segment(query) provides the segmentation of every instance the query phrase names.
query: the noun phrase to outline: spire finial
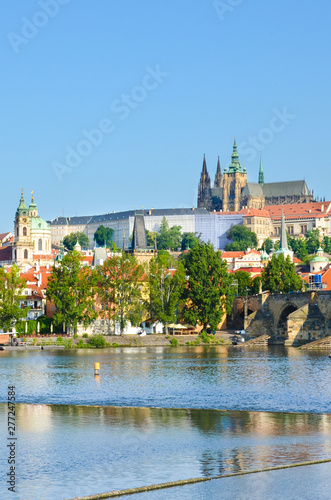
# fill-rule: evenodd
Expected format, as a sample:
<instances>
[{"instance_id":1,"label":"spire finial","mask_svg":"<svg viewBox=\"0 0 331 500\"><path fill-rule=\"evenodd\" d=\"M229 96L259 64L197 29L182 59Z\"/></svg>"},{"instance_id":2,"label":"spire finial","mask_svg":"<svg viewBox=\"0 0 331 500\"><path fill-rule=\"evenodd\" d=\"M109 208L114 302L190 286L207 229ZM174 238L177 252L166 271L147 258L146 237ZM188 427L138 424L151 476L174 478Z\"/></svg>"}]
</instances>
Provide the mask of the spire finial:
<instances>
[{"instance_id":1,"label":"spire finial","mask_svg":"<svg viewBox=\"0 0 331 500\"><path fill-rule=\"evenodd\" d=\"M259 173L258 182L263 188L264 182L264 173L262 161L262 151L260 154L260 162Z\"/></svg>"}]
</instances>

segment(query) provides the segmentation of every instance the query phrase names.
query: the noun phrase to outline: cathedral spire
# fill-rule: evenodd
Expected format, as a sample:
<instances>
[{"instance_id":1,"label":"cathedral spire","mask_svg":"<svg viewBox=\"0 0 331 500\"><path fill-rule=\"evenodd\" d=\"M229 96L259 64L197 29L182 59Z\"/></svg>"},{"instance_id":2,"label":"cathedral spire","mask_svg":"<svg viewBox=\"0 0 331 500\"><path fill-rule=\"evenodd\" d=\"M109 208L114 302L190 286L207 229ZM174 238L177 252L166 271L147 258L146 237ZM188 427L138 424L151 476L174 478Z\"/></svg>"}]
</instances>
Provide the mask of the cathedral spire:
<instances>
[{"instance_id":1,"label":"cathedral spire","mask_svg":"<svg viewBox=\"0 0 331 500\"><path fill-rule=\"evenodd\" d=\"M280 247L280 250L289 250L288 245L287 238L285 221L285 217L284 212L282 212L281 227Z\"/></svg>"},{"instance_id":2,"label":"cathedral spire","mask_svg":"<svg viewBox=\"0 0 331 500\"><path fill-rule=\"evenodd\" d=\"M222 177L220 161L219 157L218 156L217 169L215 177L214 186L216 188L221 188L222 186Z\"/></svg>"},{"instance_id":3,"label":"cathedral spire","mask_svg":"<svg viewBox=\"0 0 331 500\"><path fill-rule=\"evenodd\" d=\"M23 213L24 215L26 214L28 209L27 208L25 204L25 202L23 194L23 190L22 188L21 194L19 206L18 206L16 214L20 214Z\"/></svg>"},{"instance_id":4,"label":"cathedral spire","mask_svg":"<svg viewBox=\"0 0 331 500\"><path fill-rule=\"evenodd\" d=\"M203 161L202 174L206 174L208 175L206 163L205 154L204 155Z\"/></svg>"},{"instance_id":5,"label":"cathedral spire","mask_svg":"<svg viewBox=\"0 0 331 500\"><path fill-rule=\"evenodd\" d=\"M261 152L260 158L260 162L259 173L258 182L263 188L264 182L264 173L262 161L262 154Z\"/></svg>"},{"instance_id":6,"label":"cathedral spire","mask_svg":"<svg viewBox=\"0 0 331 500\"><path fill-rule=\"evenodd\" d=\"M207 169L205 154L203 160L203 164L198 190L198 208L205 208L210 209L211 199L211 181Z\"/></svg>"},{"instance_id":7,"label":"cathedral spire","mask_svg":"<svg viewBox=\"0 0 331 500\"><path fill-rule=\"evenodd\" d=\"M232 160L231 163L229 167L229 173L243 172L242 171L241 166L239 162L239 156L237 150L236 138L234 138L233 150L232 157L231 156Z\"/></svg>"}]
</instances>

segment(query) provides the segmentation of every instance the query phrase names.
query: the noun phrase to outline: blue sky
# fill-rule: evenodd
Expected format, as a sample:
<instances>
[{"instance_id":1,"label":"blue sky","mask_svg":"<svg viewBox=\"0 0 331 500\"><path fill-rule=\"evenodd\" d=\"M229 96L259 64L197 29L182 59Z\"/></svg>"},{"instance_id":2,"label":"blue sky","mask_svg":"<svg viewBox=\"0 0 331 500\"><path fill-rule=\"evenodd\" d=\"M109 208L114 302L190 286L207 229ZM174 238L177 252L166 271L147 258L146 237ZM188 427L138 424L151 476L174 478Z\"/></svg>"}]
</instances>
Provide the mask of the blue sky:
<instances>
[{"instance_id":1,"label":"blue sky","mask_svg":"<svg viewBox=\"0 0 331 500\"><path fill-rule=\"evenodd\" d=\"M1 121L2 204L0 232L11 230L22 187L28 201L32 189L42 217L49 219L59 216L98 214L144 207L149 208L191 207L196 205L197 187L205 152L209 172L213 180L219 154L222 168L230 162L233 139L236 135L241 164L246 165L249 181L257 181L260 149L262 152L266 182L305 179L316 195L331 198L329 179L330 157L328 150L330 127L330 28L331 4L325 0L315 3L304 0L300 2L244 0L138 0L24 0L19 1L3 0L0 7Z\"/></svg>"}]
</instances>

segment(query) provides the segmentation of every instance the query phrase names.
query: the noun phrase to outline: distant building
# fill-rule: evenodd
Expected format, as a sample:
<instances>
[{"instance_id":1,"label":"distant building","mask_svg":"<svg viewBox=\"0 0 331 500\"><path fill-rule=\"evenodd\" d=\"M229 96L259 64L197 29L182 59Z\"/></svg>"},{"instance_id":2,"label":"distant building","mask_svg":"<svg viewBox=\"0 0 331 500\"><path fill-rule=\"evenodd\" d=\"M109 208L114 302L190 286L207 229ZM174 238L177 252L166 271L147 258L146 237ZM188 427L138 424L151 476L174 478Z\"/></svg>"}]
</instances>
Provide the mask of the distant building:
<instances>
[{"instance_id":1,"label":"distant building","mask_svg":"<svg viewBox=\"0 0 331 500\"><path fill-rule=\"evenodd\" d=\"M27 268L37 264L45 264L53 260L56 255L52 252L51 237L51 231L49 226L46 221L39 216L38 210L34 200L33 193L29 207L26 206L22 190L20 201L15 215L14 228L14 235L9 244L0 248L0 266L16 264L22 268Z\"/></svg>"},{"instance_id":2,"label":"distant building","mask_svg":"<svg viewBox=\"0 0 331 500\"><path fill-rule=\"evenodd\" d=\"M204 208L175 208L171 209L150 209L142 211L129 211L99 215L79 217L59 217L54 220L49 221L52 235L52 244L59 246L61 239L70 233L79 231L84 233L89 237L91 248L93 245L93 240L94 234L100 225L114 229L113 239L117 246L126 250L131 247L130 237L134 237L134 229L135 215L139 215L144 221L145 229L153 233L159 230L164 216L170 227L177 225L181 227L181 233L188 232L195 233L201 236L202 241L206 242L210 241L216 249L223 249L229 241L226 236L226 233L231 226L235 224L243 224L243 216L240 214L235 214L231 213L225 214L210 213ZM141 239L139 239L138 246L141 246Z\"/></svg>"},{"instance_id":3,"label":"distant building","mask_svg":"<svg viewBox=\"0 0 331 500\"><path fill-rule=\"evenodd\" d=\"M221 171L220 160L218 159L214 185L212 188L211 181L207 168L206 159L204 156L202 170L198 187L198 208L205 208L210 211L238 211L244 207L261 209L268 205L302 203L308 203L313 201L313 196L304 180L287 182L265 183L263 166L261 156L258 179L258 183L253 183L247 182L247 175L246 168L241 166L237 149L236 139L234 140L233 151L229 168L224 168L223 177Z\"/></svg>"}]
</instances>

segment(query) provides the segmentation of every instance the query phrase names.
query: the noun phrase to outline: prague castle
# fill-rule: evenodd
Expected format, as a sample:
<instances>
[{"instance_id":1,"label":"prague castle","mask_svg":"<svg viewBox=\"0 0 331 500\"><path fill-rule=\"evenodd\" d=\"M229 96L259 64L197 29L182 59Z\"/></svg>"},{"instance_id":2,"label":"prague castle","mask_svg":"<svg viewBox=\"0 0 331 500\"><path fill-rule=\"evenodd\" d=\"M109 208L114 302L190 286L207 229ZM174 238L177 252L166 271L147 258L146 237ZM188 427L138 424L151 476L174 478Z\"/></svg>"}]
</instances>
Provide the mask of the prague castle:
<instances>
[{"instance_id":1,"label":"prague castle","mask_svg":"<svg viewBox=\"0 0 331 500\"><path fill-rule=\"evenodd\" d=\"M245 207L260 209L268 205L273 205L303 203L313 202L313 196L304 180L288 182L265 183L261 156L258 183L253 183L247 182L247 176L246 167L242 168L239 162L239 156L237 150L236 140L234 140L233 151L230 165L228 169L224 167L224 173L221 172L220 160L218 159L216 175L215 176L214 187L211 187L211 181L207 169L205 156L202 169L198 190L198 208L205 208L210 211L236 212Z\"/></svg>"}]
</instances>

